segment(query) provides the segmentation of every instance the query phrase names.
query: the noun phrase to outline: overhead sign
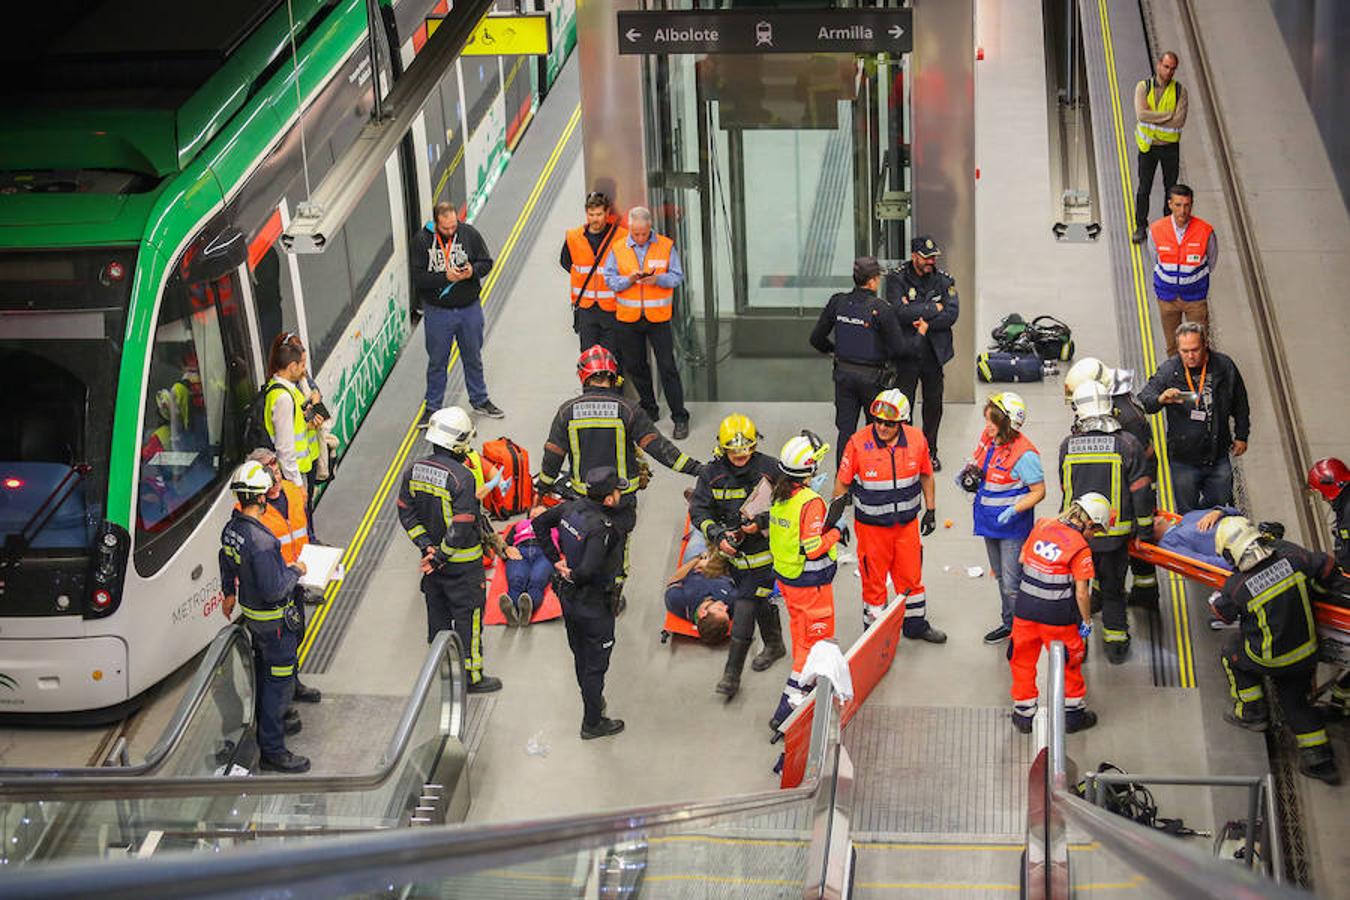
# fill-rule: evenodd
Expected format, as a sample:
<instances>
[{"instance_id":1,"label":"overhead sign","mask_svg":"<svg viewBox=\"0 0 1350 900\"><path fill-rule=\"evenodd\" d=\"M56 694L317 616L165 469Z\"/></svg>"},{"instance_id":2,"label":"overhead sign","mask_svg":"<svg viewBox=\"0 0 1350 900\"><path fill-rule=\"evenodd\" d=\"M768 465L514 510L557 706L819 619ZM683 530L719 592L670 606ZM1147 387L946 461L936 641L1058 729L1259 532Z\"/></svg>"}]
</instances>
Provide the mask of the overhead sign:
<instances>
[{"instance_id":1,"label":"overhead sign","mask_svg":"<svg viewBox=\"0 0 1350 900\"><path fill-rule=\"evenodd\" d=\"M462 56L547 55L551 49L549 16L545 14L532 15L490 15L483 18L475 28L461 51ZM433 31L432 22L428 22L428 37Z\"/></svg>"},{"instance_id":2,"label":"overhead sign","mask_svg":"<svg viewBox=\"0 0 1350 900\"><path fill-rule=\"evenodd\" d=\"M617 12L620 54L813 53L907 53L913 48L911 9L861 9L802 10L750 9L707 11L621 11Z\"/></svg>"}]
</instances>

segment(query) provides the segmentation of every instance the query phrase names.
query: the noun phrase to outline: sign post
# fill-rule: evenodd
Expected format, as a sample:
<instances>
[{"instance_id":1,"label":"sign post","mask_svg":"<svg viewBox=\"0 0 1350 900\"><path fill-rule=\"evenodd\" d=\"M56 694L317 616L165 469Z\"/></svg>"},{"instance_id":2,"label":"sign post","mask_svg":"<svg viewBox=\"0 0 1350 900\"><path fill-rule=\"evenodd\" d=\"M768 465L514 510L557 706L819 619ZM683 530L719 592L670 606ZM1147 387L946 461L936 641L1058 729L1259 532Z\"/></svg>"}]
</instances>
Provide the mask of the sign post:
<instances>
[{"instance_id":1,"label":"sign post","mask_svg":"<svg viewBox=\"0 0 1350 900\"><path fill-rule=\"evenodd\" d=\"M619 54L717 54L820 53L903 54L912 50L912 9L876 8L789 10L767 8L707 11L618 11Z\"/></svg>"}]
</instances>

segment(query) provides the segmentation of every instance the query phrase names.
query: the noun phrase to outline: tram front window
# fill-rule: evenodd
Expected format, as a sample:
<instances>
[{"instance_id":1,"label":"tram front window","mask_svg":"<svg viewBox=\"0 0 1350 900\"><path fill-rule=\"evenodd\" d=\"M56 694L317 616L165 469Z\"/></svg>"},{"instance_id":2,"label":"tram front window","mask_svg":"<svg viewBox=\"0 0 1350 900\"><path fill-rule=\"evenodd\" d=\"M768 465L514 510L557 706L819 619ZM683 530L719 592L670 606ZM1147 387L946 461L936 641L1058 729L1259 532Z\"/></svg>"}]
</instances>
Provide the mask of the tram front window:
<instances>
[{"instance_id":1,"label":"tram front window","mask_svg":"<svg viewBox=\"0 0 1350 900\"><path fill-rule=\"evenodd\" d=\"M0 394L0 540L5 542L4 554L51 558L84 556L104 514L103 499L107 495L108 459L123 323L136 252L120 248L107 250L0 252L0 382L6 386Z\"/></svg>"}]
</instances>

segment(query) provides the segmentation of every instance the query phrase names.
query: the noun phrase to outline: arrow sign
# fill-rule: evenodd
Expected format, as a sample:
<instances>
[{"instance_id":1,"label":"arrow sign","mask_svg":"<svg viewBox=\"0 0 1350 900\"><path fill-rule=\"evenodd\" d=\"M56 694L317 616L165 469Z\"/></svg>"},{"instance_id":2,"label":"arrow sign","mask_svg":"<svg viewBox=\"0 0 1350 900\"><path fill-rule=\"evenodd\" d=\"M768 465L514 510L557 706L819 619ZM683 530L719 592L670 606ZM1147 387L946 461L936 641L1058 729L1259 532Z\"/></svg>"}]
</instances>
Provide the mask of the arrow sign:
<instances>
[{"instance_id":1,"label":"arrow sign","mask_svg":"<svg viewBox=\"0 0 1350 900\"><path fill-rule=\"evenodd\" d=\"M620 54L792 53L903 54L912 50L912 10L907 8L782 9L758 8L748 9L664 11L618 11L617 18Z\"/></svg>"}]
</instances>

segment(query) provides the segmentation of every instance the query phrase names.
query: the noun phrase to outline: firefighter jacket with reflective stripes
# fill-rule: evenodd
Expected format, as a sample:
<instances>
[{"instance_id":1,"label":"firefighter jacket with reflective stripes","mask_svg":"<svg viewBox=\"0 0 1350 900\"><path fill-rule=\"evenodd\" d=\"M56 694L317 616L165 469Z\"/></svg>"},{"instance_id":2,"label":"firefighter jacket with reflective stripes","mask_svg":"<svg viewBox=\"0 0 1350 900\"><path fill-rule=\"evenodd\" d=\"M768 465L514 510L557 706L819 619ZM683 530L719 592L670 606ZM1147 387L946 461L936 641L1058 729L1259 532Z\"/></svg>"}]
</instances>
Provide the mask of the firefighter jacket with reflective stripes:
<instances>
[{"instance_id":1,"label":"firefighter jacket with reflective stripes","mask_svg":"<svg viewBox=\"0 0 1350 900\"><path fill-rule=\"evenodd\" d=\"M1078 623L1081 617L1076 598L1076 581L1087 581L1094 577L1095 571L1088 543L1080 531L1052 518L1044 518L1036 522L1021 551L1020 558L1022 570L1013 614L1018 618L1050 625L1069 625Z\"/></svg>"},{"instance_id":2,"label":"firefighter jacket with reflective stripes","mask_svg":"<svg viewBox=\"0 0 1350 900\"><path fill-rule=\"evenodd\" d=\"M1335 565L1331 557L1285 541L1273 541L1271 555L1246 571L1236 572L1227 579L1214 606L1215 612L1226 621L1239 620L1246 653L1251 661L1263 667L1276 669L1297 665L1316 657L1318 642L1312 595L1320 592L1332 575Z\"/></svg>"},{"instance_id":3,"label":"firefighter jacket with reflective stripes","mask_svg":"<svg viewBox=\"0 0 1350 900\"><path fill-rule=\"evenodd\" d=\"M539 547L552 564L564 559L571 572L564 581L564 591L574 591L575 600L591 603L602 603L617 589L618 579L622 574L625 541L623 535L614 528L606 507L600 502L587 497L580 497L548 509L532 520L533 533L543 535L556 534L556 542L546 539L540 540Z\"/></svg>"},{"instance_id":4,"label":"firefighter jacket with reflective stripes","mask_svg":"<svg viewBox=\"0 0 1350 900\"><path fill-rule=\"evenodd\" d=\"M1090 492L1100 493L1110 501L1113 519L1104 536L1091 538L1090 545L1094 551L1108 551L1118 548L1135 532L1147 537L1151 528L1155 506L1153 482L1147 471L1143 449L1133 437L1122 430L1111 433L1096 431L1071 434L1060 444L1059 467L1063 501L1061 512L1067 511L1072 501Z\"/></svg>"},{"instance_id":5,"label":"firefighter jacket with reflective stripes","mask_svg":"<svg viewBox=\"0 0 1350 900\"><path fill-rule=\"evenodd\" d=\"M1152 272L1156 298L1161 301L1179 300L1192 301L1207 299L1211 264L1208 254L1209 241L1213 230L1211 225L1198 217L1191 217L1179 241L1171 216L1164 216L1151 224L1150 233L1158 256Z\"/></svg>"},{"instance_id":6,"label":"firefighter jacket with reflective stripes","mask_svg":"<svg viewBox=\"0 0 1350 900\"><path fill-rule=\"evenodd\" d=\"M824 500L814 490L799 484L790 498L772 504L770 510L770 543L775 573L780 581L790 586L807 587L831 584L836 571L837 545L840 533L835 529L824 530L824 520L827 510Z\"/></svg>"},{"instance_id":7,"label":"firefighter jacket with reflective stripes","mask_svg":"<svg viewBox=\"0 0 1350 900\"><path fill-rule=\"evenodd\" d=\"M904 525L915 519L921 510L921 475L932 475L932 464L926 439L921 430L902 423L895 443L888 445L881 441L871 424L854 433L847 442L838 467L838 480L846 484L853 497L854 516L858 522L879 526Z\"/></svg>"},{"instance_id":8,"label":"firefighter jacket with reflective stripes","mask_svg":"<svg viewBox=\"0 0 1350 900\"><path fill-rule=\"evenodd\" d=\"M1333 529L1333 539L1336 562L1341 568L1350 570L1350 487L1343 487L1332 504L1335 519Z\"/></svg>"},{"instance_id":9,"label":"firefighter jacket with reflective stripes","mask_svg":"<svg viewBox=\"0 0 1350 900\"><path fill-rule=\"evenodd\" d=\"M615 292L616 304L615 311L616 319L621 322L637 322L641 317L653 322L666 322L671 319L673 307L673 287L663 286L654 281L643 283L634 281L627 287ZM642 263L629 239L614 243L612 251L618 275L627 280L642 270L659 276L669 272L674 242L668 237L652 232Z\"/></svg>"},{"instance_id":10,"label":"firefighter jacket with reflective stripes","mask_svg":"<svg viewBox=\"0 0 1350 900\"><path fill-rule=\"evenodd\" d=\"M437 564L481 564L482 548L478 522L480 507L475 491L481 486L482 467L475 452L460 458L443 449L437 448L431 456L414 462L404 474L397 503L399 519L409 537L421 551L435 547Z\"/></svg>"},{"instance_id":11,"label":"firefighter jacket with reflective stripes","mask_svg":"<svg viewBox=\"0 0 1350 900\"><path fill-rule=\"evenodd\" d=\"M982 442L983 454L977 453L983 477L974 499L973 512L974 535L997 539L1016 538L1028 533L1034 522L1034 508L1014 514L1007 523L1000 523L998 517L1004 510L1029 493L1031 488L1012 471L1026 452L1037 453L1036 449L1030 440L1019 432L1013 441L1005 444L996 444L991 440Z\"/></svg>"},{"instance_id":12,"label":"firefighter jacket with reflective stripes","mask_svg":"<svg viewBox=\"0 0 1350 900\"><path fill-rule=\"evenodd\" d=\"M916 357L918 348L917 340L911 341L904 333L889 304L864 287L855 287L852 291L831 296L812 331L809 339L812 346L821 353L833 353L839 363L881 368L890 359Z\"/></svg>"},{"instance_id":13,"label":"firefighter jacket with reflective stripes","mask_svg":"<svg viewBox=\"0 0 1350 900\"><path fill-rule=\"evenodd\" d=\"M724 456L716 456L700 473L689 502L690 521L706 538L710 547L716 547L725 532L735 530L743 524L741 508L758 485L766 478L772 483L778 476L776 461L771 456L755 451L744 466L736 467ZM751 534L743 534L737 547L739 553L729 561L737 570L759 569L773 565L769 549L767 516L760 516L758 532Z\"/></svg>"},{"instance_id":14,"label":"firefighter jacket with reflective stripes","mask_svg":"<svg viewBox=\"0 0 1350 900\"><path fill-rule=\"evenodd\" d=\"M1121 425L1122 430L1134 437L1144 450L1146 469L1150 477L1156 484L1157 461L1153 441L1152 429L1146 414L1139 403L1130 392L1113 395L1114 416Z\"/></svg>"},{"instance_id":15,"label":"firefighter jacket with reflective stripes","mask_svg":"<svg viewBox=\"0 0 1350 900\"><path fill-rule=\"evenodd\" d=\"M284 561L289 565L299 559L301 551L308 543L308 522L305 510L305 497L302 488L283 479L280 483L281 491L276 498L268 497L261 521L279 541ZM236 504L235 509L239 511L240 505Z\"/></svg>"},{"instance_id":16,"label":"firefighter jacket with reflective stripes","mask_svg":"<svg viewBox=\"0 0 1350 900\"><path fill-rule=\"evenodd\" d=\"M244 618L256 621L281 620L300 577L299 571L289 566L283 556L280 542L262 522L236 509L222 531L221 546L218 557L222 591L225 596L236 596Z\"/></svg>"},{"instance_id":17,"label":"firefighter jacket with reflective stripes","mask_svg":"<svg viewBox=\"0 0 1350 900\"><path fill-rule=\"evenodd\" d=\"M627 230L612 221L606 229L598 234L591 233L584 224L567 232L562 259L569 273L571 303L581 308L589 308L598 303L602 310L612 313L615 309L615 292L607 286L602 270L604 259L611 247L627 239Z\"/></svg>"},{"instance_id":18,"label":"firefighter jacket with reflective stripes","mask_svg":"<svg viewBox=\"0 0 1350 900\"><path fill-rule=\"evenodd\" d=\"M1181 88L1176 79L1172 79L1160 94L1156 89L1156 83L1153 77L1140 82L1135 91L1146 83L1147 89L1144 102L1149 110L1160 113L1171 113L1176 109ZM1137 121L1135 134L1137 146L1140 152L1148 152L1153 144L1177 143L1181 135L1181 128Z\"/></svg>"},{"instance_id":19,"label":"firefighter jacket with reflective stripes","mask_svg":"<svg viewBox=\"0 0 1350 900\"><path fill-rule=\"evenodd\" d=\"M564 460L569 460L573 486L580 492L586 490L582 479L586 473L598 467L615 466L620 477L629 480L628 494L638 490L636 452L639 448L675 472L696 475L701 465L660 434L647 413L624 397L620 388L585 387L581 395L562 403L554 418L543 451L540 479L541 484L550 485L556 482Z\"/></svg>"}]
</instances>

